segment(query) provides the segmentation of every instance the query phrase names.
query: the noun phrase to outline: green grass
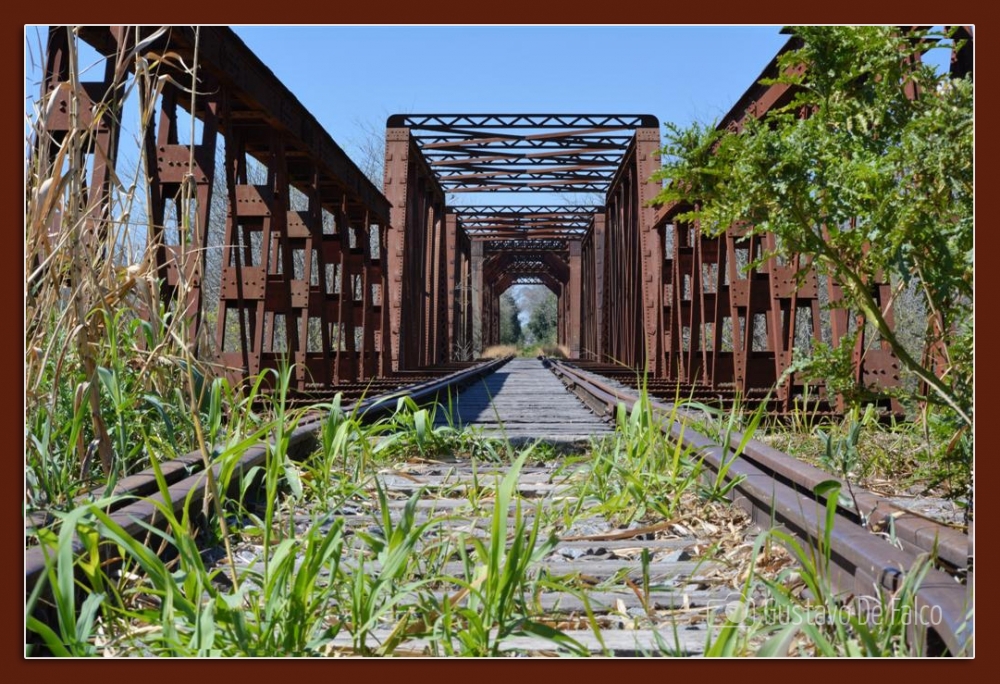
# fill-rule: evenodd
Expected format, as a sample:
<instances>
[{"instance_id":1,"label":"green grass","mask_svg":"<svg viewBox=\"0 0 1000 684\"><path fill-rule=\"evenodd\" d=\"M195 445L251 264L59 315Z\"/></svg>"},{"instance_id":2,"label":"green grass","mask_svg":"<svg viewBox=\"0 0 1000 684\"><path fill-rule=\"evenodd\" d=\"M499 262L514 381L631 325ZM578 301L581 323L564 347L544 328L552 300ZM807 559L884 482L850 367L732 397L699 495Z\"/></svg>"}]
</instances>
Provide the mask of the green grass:
<instances>
[{"instance_id":1,"label":"green grass","mask_svg":"<svg viewBox=\"0 0 1000 684\"><path fill-rule=\"evenodd\" d=\"M270 422L257 430L275 444L266 467L244 477L261 479L267 498L259 508L220 493L223 509L240 512L248 523L227 530L234 547L252 540L260 544L259 559L248 568L225 562L213 567L203 561L193 507L189 502L177 516L169 506L160 506L167 531L150 528L147 533L173 552L163 557L116 525L104 510L108 501L93 502L62 515L62 527L42 536L51 552L44 579L29 600L29 611L49 588L58 618L52 628L29 617L26 627L54 655L288 656L349 655L383 656L411 652L408 642L420 637L432 656L494 656L504 654L506 641L515 636L535 636L578 656L587 651L558 628L534 600L540 591L555 590L578 595L586 607L579 619L600 636L601 620L588 605L587 593L624 584L620 577L595 585L541 573L538 563L554 549L558 532L599 511L620 526L636 521L674 520L697 521L719 495L719 485L698 456L667 439L659 417L641 400L631 412L620 411L616 438L588 454L577 456L552 476L554 481L574 466L586 466L584 475L569 479L574 493L561 507L537 508L530 521L516 492L521 467L540 457L532 446L518 451L501 479L479 473L469 507L490 521L487 538L445 533L445 515L417 516L417 502L426 493L419 487L403 505L398 519L390 514L389 495L375 471L428 451L432 438L413 413L425 410L402 402L395 416L366 424L353 415L331 409L320 427L317 451L303 463L290 462L286 452L288 428ZM877 594L881 617L869 624L831 588L829 535L834 512L831 504L816 548L805 545L780 530L765 531L757 539L749 559L773 557L779 543L795 563L776 575L748 572L742 589L746 601L755 600L752 622L723 621L714 632L707 655L908 655L917 647L904 628L923 572L915 567L895 595ZM372 510L371 526L348 534L338 508L348 504ZM651 560L648 550L636 560L646 571L629 585L640 599L655 589L648 571ZM292 524L295 510L308 503L312 520L300 531ZM84 543L84 552L75 558L68 547L74 531ZM222 462L250 444L245 440L216 455ZM843 624L815 625L820 615L838 616ZM279 381L273 414L285 415ZM444 563L460 560L461 573L445 574ZM827 483L820 494L836 502L835 484ZM646 619L655 625L662 622L646 603ZM670 639L665 637L658 650L673 655Z\"/></svg>"},{"instance_id":2,"label":"green grass","mask_svg":"<svg viewBox=\"0 0 1000 684\"><path fill-rule=\"evenodd\" d=\"M661 427L676 417L654 414L645 393L632 411L618 410L616 435L570 465L587 465L572 498L528 521L516 492L517 472L529 461L552 461L558 454L538 445L523 450L503 440L486 440L435 421L449 406L421 407L403 399L391 417L370 423L343 409L339 396L325 407L317 451L300 464L289 458L289 437L303 414L287 408L291 368L269 371L235 387L210 364L197 359L180 306L161 302L146 238L156 228L143 219L144 170L118 174L112 192L113 213L98 231L89 219L86 153L95 132L78 126L67 132L51 166L44 148L52 138L40 115L31 124L29 147L39 149L27 162L25 241L25 512L50 511L57 524L36 534L48 557L44 576L26 600L27 656L46 650L55 655L271 656L340 654L339 637L350 635L350 654L389 655L412 637L424 636L438 655L498 655L510 637L533 634L578 654L582 650L546 621L532 598L543 589L573 590L584 600L588 624L598 627L583 585L536 570L558 531L568 529L582 516L598 511L618 525L698 514L727 492L726 469L741 449L731 450L718 473L708 473L701 455L666 437ZM890 429L855 416L855 422L823 427L808 403L796 415L789 435L851 479L912 477L961 495L969 470L962 456L968 436L952 444L948 426ZM482 474L465 493L473 510L490 516L491 538L445 537L430 542L445 517L416 520L416 494L405 504L400 522L389 517L386 494L375 471L415 457L424 460L459 456L487 465L513 464L502 480ZM92 490L149 467L163 495L169 489L160 468L168 458L198 450L203 455L205 499L199 509L190 497L180 511L154 502L165 525L129 535L106 511L121 499L95 496ZM768 653L802 651L823 654L899 654L909 649L899 628L903 614L885 610L886 620L873 626L852 623L843 631L801 630L764 622L756 629ZM758 579L776 610L842 610L826 584L827 547L811 550L773 531L761 538L759 554L774 540L789 545L816 602L807 603L787 589L789 577ZM753 435L761 416L737 411L715 416L718 434L725 440L737 428ZM348 506L377 508L372 530L349 535L338 512ZM726 624L712 649L733 653L750 648L752 639ZM236 470L240 458L263 439L270 443L264 465L246 474ZM136 77L115 87L156 89L157 79L148 62L138 62ZM260 562L244 569L237 563L235 548L260 541ZM192 197L182 196L178 234L191 235ZM920 570L896 597L880 597L885 606L908 605ZM490 352L566 357L566 348L550 347ZM223 547L224 562L212 567L201 553L205 544ZM34 619L33 610L44 601L57 617L51 625ZM295 514L307 506L315 516L303 531L295 527ZM440 568L453 559L463 562L460 577L446 576ZM181 277L176 297L182 302L195 283ZM374 644L372 634L390 628L391 639ZM75 50L70 49L71 78L79 81ZM646 574L636 589L645 597L651 591ZM82 554L72 553L73 536L83 545Z\"/></svg>"},{"instance_id":3,"label":"green grass","mask_svg":"<svg viewBox=\"0 0 1000 684\"><path fill-rule=\"evenodd\" d=\"M886 424L866 417L866 411L852 411L840 419L813 426L808 432L802 432L793 424L769 423L762 439L771 446L798 459L821 468L848 481L852 484L888 496L913 493L949 498L960 504L968 498L967 473L962 467L952 467L939 456L944 446L914 423Z\"/></svg>"},{"instance_id":4,"label":"green grass","mask_svg":"<svg viewBox=\"0 0 1000 684\"><path fill-rule=\"evenodd\" d=\"M787 551L793 563L775 576L763 576L752 572L746 577L739 611L733 611L723 623L705 655L712 656L755 655L769 657L798 656L843 657L907 657L924 655L926 627L921 621L916 595L934 561L924 553L912 567L903 569L901 586L892 593L878 585L869 596L846 594L836 589L831 577L831 537L836 521L836 510L841 484L832 480L816 485L816 495L825 501L822 528L816 531L816 544L808 544L777 528L763 531L754 543L754 557L766 556L772 544L778 544Z\"/></svg>"}]
</instances>

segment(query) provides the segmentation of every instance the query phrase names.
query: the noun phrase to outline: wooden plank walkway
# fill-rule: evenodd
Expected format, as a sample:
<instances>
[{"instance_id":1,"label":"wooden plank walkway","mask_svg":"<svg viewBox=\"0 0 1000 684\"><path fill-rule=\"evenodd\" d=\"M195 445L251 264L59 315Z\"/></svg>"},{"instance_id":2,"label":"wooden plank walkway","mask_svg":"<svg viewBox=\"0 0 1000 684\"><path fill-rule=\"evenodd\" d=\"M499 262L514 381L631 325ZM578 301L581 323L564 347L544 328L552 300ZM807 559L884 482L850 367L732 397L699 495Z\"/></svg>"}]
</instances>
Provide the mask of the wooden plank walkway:
<instances>
[{"instance_id":1,"label":"wooden plank walkway","mask_svg":"<svg viewBox=\"0 0 1000 684\"><path fill-rule=\"evenodd\" d=\"M537 359L515 358L479 382L460 393L450 416L444 411L438 411L435 426L450 424L481 431L484 436L506 438L516 444L537 440L558 444L587 443L591 438L613 434L613 426L594 414L572 394L568 392L558 378Z\"/></svg>"},{"instance_id":2,"label":"wooden plank walkway","mask_svg":"<svg viewBox=\"0 0 1000 684\"><path fill-rule=\"evenodd\" d=\"M523 464L504 515L496 502L511 465L448 456L438 460L416 459L373 472L385 495L390 522L387 528L379 498L368 495L342 502L319 526L330 528L338 518L345 538L336 581L343 583L339 603L329 605L330 619L343 625L324 647L329 655L445 656L452 653L541 656L589 655L606 656L701 656L723 625L727 608L740 600L740 586L727 547L671 520L651 516L622 527L599 513L600 502L590 495L581 501L580 485L591 477L587 457L568 464L561 458ZM461 610L483 611L489 598L487 589L510 571L512 542L522 537L516 531L519 514L529 530L536 521L541 525L535 549L546 544L545 552L522 549L522 558L532 557L506 601L511 614L489 613L489 637L476 631ZM387 561L400 566L383 555L382 541L401 544L409 529L420 530L403 562L406 568L388 592L371 599L392 604L361 636L353 632L350 591L375 592ZM261 569L261 547L257 541L236 547L236 568L246 584L260 581L247 571ZM506 542L494 568L489 559L493 517L507 518L500 531ZM303 509L294 515L297 533L317 522L313 513ZM446 600L455 614L445 622L440 615ZM412 509L408 523L403 512L409 500ZM358 584L359 572L371 578ZM296 573L304 560L296 559Z\"/></svg>"},{"instance_id":3,"label":"wooden plank walkway","mask_svg":"<svg viewBox=\"0 0 1000 684\"><path fill-rule=\"evenodd\" d=\"M737 589L719 575L724 565L714 558L698 556L709 544L689 533L673 531L668 523L636 524L621 530L601 516L585 512L562 528L551 509L576 503L574 483L588 476L586 464L567 468L558 459L544 464L527 465L520 471L514 499L521 498L521 516L546 518L539 544L551 533L558 539L551 551L531 564L530 574L550 577L550 585L525 598L535 612L533 620L559 629L575 646L528 634L510 634L497 645L503 655L551 656L587 653L601 656L702 655L712 634L717 635L724 617L724 606L740 597ZM414 555L444 544L465 547L475 561L471 569L453 558L425 569L426 576L440 576L443 585L430 591L439 600L481 580L484 560L473 553L472 539L478 537L488 544L495 493L509 465L477 463L462 458L443 462L402 464L378 472L395 525L408 498L420 492L415 522L437 521L424 532ZM392 649L395 656L443 655L440 640L415 632ZM377 505L359 513L353 527L379 536ZM376 627L367 637L374 649L393 640L394 625ZM335 650L352 653L352 636L344 632L332 642ZM515 509L512 504L506 527L508 548L515 525ZM399 608L424 604L416 595L401 599ZM380 566L376 559L365 561L365 572L378 574ZM355 560L345 560L341 567L355 568ZM450 583L446 578L461 578L465 584ZM564 585L577 588L571 591L555 588ZM479 492L470 499L470 489Z\"/></svg>"},{"instance_id":4,"label":"wooden plank walkway","mask_svg":"<svg viewBox=\"0 0 1000 684\"><path fill-rule=\"evenodd\" d=\"M457 453L415 457L378 468L356 493L324 510L321 520L308 507L291 513L297 535L316 523L321 535L336 525L344 537L335 581L342 585L327 609L339 628L324 647L329 655L447 656L452 654L521 656L584 655L613 656L703 655L725 622L726 608L739 600L741 587L733 552L749 545L747 521L692 526L689 517L703 522L704 509L692 514L678 510L669 520L652 513L623 517L594 488L595 480L608 476L598 465L619 452L611 440L570 457L542 450L520 457L515 480L511 462L470 456L466 445ZM450 420L479 434L505 437L511 442L591 443L595 436L613 435L613 429L583 406L539 360L517 358L460 395ZM236 549L237 571L242 575L260 564L260 543L253 542ZM365 622L358 622L357 606L390 606ZM532 549L521 546L535 524L539 534ZM405 549L405 555L390 555L388 548Z\"/></svg>"}]
</instances>

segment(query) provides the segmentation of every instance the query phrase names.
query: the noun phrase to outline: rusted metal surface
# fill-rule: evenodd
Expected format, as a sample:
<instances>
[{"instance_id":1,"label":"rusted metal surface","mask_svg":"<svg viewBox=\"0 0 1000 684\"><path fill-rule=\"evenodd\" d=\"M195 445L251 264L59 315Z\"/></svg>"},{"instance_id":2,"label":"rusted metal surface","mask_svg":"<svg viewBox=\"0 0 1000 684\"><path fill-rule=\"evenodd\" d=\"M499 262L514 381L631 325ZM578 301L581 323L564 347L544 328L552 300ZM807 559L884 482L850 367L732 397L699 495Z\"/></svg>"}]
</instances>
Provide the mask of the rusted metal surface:
<instances>
[{"instance_id":1,"label":"rusted metal surface","mask_svg":"<svg viewBox=\"0 0 1000 684\"><path fill-rule=\"evenodd\" d=\"M54 26L49 28L41 100L46 134L36 139L34 153L38 162L37 177L42 178L58 177L53 168L62 153L79 157L70 161L73 167L89 169L81 199L86 203L77 208L82 221L81 240L92 246L104 244L101 238L108 233L111 213L111 190L117 158L121 128L121 91L114 86L118 69L127 65L123 64L131 36L119 26L109 31L106 39L111 47L112 58L105 61L103 79L96 81L76 81L76 86L70 74L73 36L71 27ZM61 228L54 222L49 231L54 233ZM109 254L97 254L97 258L109 258ZM74 144L65 144L75 135Z\"/></svg>"},{"instance_id":2,"label":"rusted metal surface","mask_svg":"<svg viewBox=\"0 0 1000 684\"><path fill-rule=\"evenodd\" d=\"M582 246L580 240L574 240L569 243L569 260L568 267L569 275L568 289L564 298L565 313L562 318L566 321L566 329L562 337L568 344L571 359L579 359L581 351L582 297Z\"/></svg>"},{"instance_id":3,"label":"rusted metal surface","mask_svg":"<svg viewBox=\"0 0 1000 684\"><path fill-rule=\"evenodd\" d=\"M285 140L272 135L266 163L267 181L259 186L249 182L247 172L247 141L235 125L227 137L227 184L230 208L227 215L217 343L226 365L252 375L266 368L276 368L283 356L296 363L296 386L303 390L308 384L333 385L374 377L382 350L377 348L375 332L379 330L380 295L384 287L380 258L383 232L370 212L348 202L343 194L337 207L324 206L324 196L331 197L314 165L305 192L305 210L296 210L289 205L291 166L306 166L299 159L291 162Z\"/></svg>"},{"instance_id":4,"label":"rusted metal surface","mask_svg":"<svg viewBox=\"0 0 1000 684\"><path fill-rule=\"evenodd\" d=\"M603 359L606 346L605 303L605 288L606 215L601 212L594 215L593 229L581 240L581 267L582 271L581 294L581 339L580 358L594 360Z\"/></svg>"},{"instance_id":5,"label":"rusted metal surface","mask_svg":"<svg viewBox=\"0 0 1000 684\"><path fill-rule=\"evenodd\" d=\"M203 312L202 285L207 248L216 158L216 145L221 108L225 106L225 94L208 76L203 79L205 90L197 97L175 82L164 82L159 97L159 121L151 120L145 131L144 155L149 173L149 202L152 231L149 239L154 247L154 258L161 300L179 307L188 323L186 332L188 344L196 346ZM187 100L186 111L201 109L203 126L200 144L179 145L177 108L179 100ZM141 108L151 111L157 103L148 101L148 92L141 91ZM193 218L189 237L185 228L185 214ZM186 192L182 186L193 181L195 193ZM194 202L195 211L190 212L185 205L185 201ZM170 214L171 237L167 238L168 214ZM201 102L197 105L190 100L200 96Z\"/></svg>"},{"instance_id":6,"label":"rusted metal surface","mask_svg":"<svg viewBox=\"0 0 1000 684\"><path fill-rule=\"evenodd\" d=\"M296 364L295 386L332 385L375 377L384 359L381 304L386 282L381 264L390 204L305 109L228 27L86 27L77 28L76 35L107 57L106 80L129 69L137 56L155 64L160 87L140 104L153 115L142 145L150 182L150 238L161 300L185 322L188 343L225 364L234 380L278 365L283 357ZM214 353L203 332L205 258L213 230L224 254L219 281L219 310ZM107 185L114 162L116 125L99 127L91 187L94 211L107 212ZM45 82L58 91L66 90L66 27L52 28ZM109 82L83 88L93 95L83 110L116 122L116 101L103 96ZM191 125L190 118L200 121L200 140L180 145L178 131ZM213 189L225 188L225 202L213 202ZM223 147L225 164L217 170L216 149ZM197 64L197 81L185 68ZM139 45L135 55L122 47Z\"/></svg>"},{"instance_id":7,"label":"rusted metal surface","mask_svg":"<svg viewBox=\"0 0 1000 684\"><path fill-rule=\"evenodd\" d=\"M483 327L484 313L483 309L485 281L483 271L484 245L483 241L473 241L470 248L471 254L471 290L470 294L471 304L471 323L473 351L477 358L482 352L484 347Z\"/></svg>"},{"instance_id":8,"label":"rusted metal surface","mask_svg":"<svg viewBox=\"0 0 1000 684\"><path fill-rule=\"evenodd\" d=\"M462 228L470 238L488 239L497 243L512 241L529 241L533 244L574 237L580 238L588 233L594 216L603 209L600 205L525 206L521 205L510 205L502 206L490 205L486 206L459 206L451 209L456 215Z\"/></svg>"},{"instance_id":9,"label":"rusted metal surface","mask_svg":"<svg viewBox=\"0 0 1000 684\"><path fill-rule=\"evenodd\" d=\"M457 216L458 227L471 241L474 353L499 341L499 296L513 284L538 283L546 286L558 297L558 341L570 348L572 358L598 355L596 339L605 340L605 309L613 310L618 319L607 320L611 327L624 321L631 328L634 310L641 313L638 334L626 333L626 341L614 348L626 362L642 365L651 359L655 370L660 347L658 239L653 227L654 211L647 204L660 189L648 179L659 166L659 122L650 115L510 114L403 114L389 117L388 131L407 130L427 167L433 170L437 184L447 193L580 192L600 194L605 204L527 205L470 204L447 209ZM623 239L633 244L627 251L636 263L625 265L603 255L608 243ZM603 288L604 283L627 278L628 301ZM601 245L595 247L592 235L599 221ZM585 301L601 310L601 318L596 320ZM596 274L597 251L601 251L601 275ZM500 251L511 257L491 259L491 253ZM548 256L526 254L531 251L551 251ZM599 295L594 284L598 276L603 286ZM393 198L394 206L405 202L402 198ZM606 231L603 227L614 224L616 231Z\"/></svg>"},{"instance_id":10,"label":"rusted metal surface","mask_svg":"<svg viewBox=\"0 0 1000 684\"><path fill-rule=\"evenodd\" d=\"M401 114L388 118L387 127L409 129L443 189L450 193L485 192L606 192L620 164L621 156L633 137L633 130L639 127L659 127L655 117L644 115L534 114Z\"/></svg>"},{"instance_id":11,"label":"rusted metal surface","mask_svg":"<svg viewBox=\"0 0 1000 684\"><path fill-rule=\"evenodd\" d=\"M128 67L129 46L157 64L163 87L142 106L155 113L142 145L150 180L151 239L160 298L187 322L188 342L225 364L235 380L278 365L284 357L296 364L295 387L340 385L477 356L499 337L499 296L513 284L543 284L559 297L559 339L575 358L627 365L665 381L747 393L785 379L776 390L776 409L787 410L804 394L823 395L789 370L793 351L821 339L834 344L859 330L854 356L857 381L883 389L899 385L899 364L884 341L868 339L858 312L836 307L841 295L837 282L817 277L804 259L752 261L774 241L770 236L748 236L743 225L712 239L676 218L686 207L675 205L656 210L649 204L661 187L649 179L659 167L659 123L654 116L625 114L404 114L388 117L383 196L295 98L228 27L87 27L74 33L108 57L103 82L81 84L77 94L82 120L98 122L82 153L92 156L87 215L91 231L106 223L118 138L116 90L108 88L115 74ZM56 146L69 125L68 29L51 28L43 87L56 103L47 109ZM737 132L744 122L789 102L794 93L788 85L757 82L741 96L719 126ZM212 247L212 230L224 234L215 349L203 333L205 254ZM951 71L958 76L972 71L972 27L960 27ZM537 204L498 204L473 200L529 191L541 199ZM188 145L179 143L182 113L200 122L199 139ZM871 282L876 301L888 308L891 299L886 282ZM820 309L832 302L830 324L821 325ZM761 78L776 75L778 56L763 69ZM453 193L469 203L453 207L447 198ZM51 164L56 147L38 151ZM793 37L778 55L800 45ZM185 68L197 62L197 82ZM562 204L566 192L581 200ZM893 399L883 405L898 413Z\"/></svg>"},{"instance_id":12,"label":"rusted metal surface","mask_svg":"<svg viewBox=\"0 0 1000 684\"><path fill-rule=\"evenodd\" d=\"M600 355L595 349L585 350L588 356L637 368L644 368L654 375L662 369L662 328L661 241L654 228L655 211L646 204L659 192L660 185L649 178L659 167L659 128L642 128L637 130L607 195L601 242L588 241L586 260L594 264L595 278L597 261L602 261L600 319L589 319L595 330L583 330L582 337L600 345ZM596 288L596 282L587 285Z\"/></svg>"},{"instance_id":13,"label":"rusted metal surface","mask_svg":"<svg viewBox=\"0 0 1000 684\"><path fill-rule=\"evenodd\" d=\"M682 426L683 412L656 401L650 403L654 411L672 419L664 421L663 430L705 457L705 463L716 472L726 463L726 479L742 478L728 496L737 505L745 509L762 528L780 525L804 541L814 544L828 532L831 538L831 579L844 595L868 595L876 586L890 592L898 590L906 572L915 567L919 554L931 553L944 559L943 566L960 575L973 564L970 537L945 525L907 515L905 510L871 493L852 488L859 511L839 506L834 527L827 532L823 515L824 501L812 492L817 484L836 477L789 457L756 440L749 440L740 458L732 460L732 452L743 440L743 434L732 434L730 445L719 445L687 426ZM916 590L918 611L938 607L942 620L930 626L926 646L930 654L972 653L974 625L969 614L973 597L968 587L941 569L931 569ZM612 415L620 402L630 409L637 397L612 386L600 378L565 363L549 359L548 364L579 397L599 414ZM894 529L905 541L899 549L881 534L868 531L891 518ZM867 517L869 528L858 524L859 514Z\"/></svg>"},{"instance_id":14,"label":"rusted metal surface","mask_svg":"<svg viewBox=\"0 0 1000 684\"><path fill-rule=\"evenodd\" d=\"M457 261L452 264L447 257L449 240L458 240L445 234L457 224L446 220L445 194L417 146L407 127L391 127L386 131L385 192L392 205L388 255L390 323L392 366L385 372L416 368L441 362L449 358L447 323L448 282L457 278Z\"/></svg>"}]
</instances>

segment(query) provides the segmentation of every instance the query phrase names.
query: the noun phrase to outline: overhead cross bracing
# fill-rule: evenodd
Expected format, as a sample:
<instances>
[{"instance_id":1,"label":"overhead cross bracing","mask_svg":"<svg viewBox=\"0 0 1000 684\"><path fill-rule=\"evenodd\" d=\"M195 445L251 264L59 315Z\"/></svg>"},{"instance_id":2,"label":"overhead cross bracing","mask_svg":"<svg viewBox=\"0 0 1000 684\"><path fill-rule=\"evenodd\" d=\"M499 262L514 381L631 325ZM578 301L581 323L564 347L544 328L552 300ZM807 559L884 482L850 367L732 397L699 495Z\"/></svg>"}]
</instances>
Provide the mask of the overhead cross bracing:
<instances>
[{"instance_id":1,"label":"overhead cross bracing","mask_svg":"<svg viewBox=\"0 0 1000 684\"><path fill-rule=\"evenodd\" d=\"M582 238L592 226L594 216L605 209L600 205L502 206L491 205L487 206L463 206L452 209L458 218L458 224L470 238L495 240L502 239L515 239L536 241L575 237Z\"/></svg>"},{"instance_id":2,"label":"overhead cross bracing","mask_svg":"<svg viewBox=\"0 0 1000 684\"><path fill-rule=\"evenodd\" d=\"M496 291L501 293L513 285L544 285L558 295L560 287L568 281L570 252L570 240L533 240L484 240L482 268L485 276Z\"/></svg>"},{"instance_id":3,"label":"overhead cross bracing","mask_svg":"<svg viewBox=\"0 0 1000 684\"><path fill-rule=\"evenodd\" d=\"M134 56L157 64L159 80L142 105L153 115L140 146L148 174L153 272L160 301L236 380L289 361L294 362L296 387L333 387L411 372L477 356L498 335L499 297L513 283L540 283L557 293L560 338L570 357L647 371L652 378L743 393L772 386L785 411L814 388L792 368L794 346L806 338L834 344L857 330L858 312L829 304L844 300L839 285L796 260L781 264L772 256L775 236L748 232L741 222L715 237L684 219L689 207L679 203L656 210L661 147L659 120L649 115L518 114L395 114L387 120L384 187L371 183L298 100L228 27L92 27L52 27L47 48L44 96L49 137L39 137L38 157L53 164L72 119L65 113L77 101L80 120L97 126L87 146L87 231L111 218L122 92L109 83ZM736 131L747 117L761 117L795 97L792 85L776 81L778 61L773 60L719 126ZM899 363L880 341L857 338L852 357L857 383L884 388L900 384ZM79 39L106 55L105 81L82 82L70 77L70 53ZM215 343L199 333L204 291L218 292ZM971 68L971 31L958 49L951 69L958 78ZM180 232L185 193L194 190L197 208L190 236ZM888 283L868 283L881 308L893 302ZM221 264L211 270L206 260L212 244L224 245ZM195 119L201 126L191 145L179 141ZM198 46L196 77L188 72Z\"/></svg>"},{"instance_id":4,"label":"overhead cross bracing","mask_svg":"<svg viewBox=\"0 0 1000 684\"><path fill-rule=\"evenodd\" d=\"M567 347L572 358L601 357L605 337L596 327L605 315L634 317L644 311L643 332L637 336L630 325L614 324L623 343L612 347L626 364L656 353L652 351L658 320L643 309L641 299L652 301L657 291L654 279L638 280L634 261L645 253L650 273L658 267L650 233L654 214L647 204L659 191L656 183L647 181L659 165L659 124L655 116L638 114L398 114L387 118L385 194L393 206L389 232L388 269L401 284L390 288L390 338L395 367L401 369L479 353L499 341L499 297L514 284L542 284L557 295L559 343ZM605 266L611 269L606 280L624 288L619 307L605 305ZM534 204L502 203L497 193L538 193ZM424 335L407 334L418 321L425 321ZM618 246L607 245L619 231L626 237ZM618 258L614 263L604 259L610 248Z\"/></svg>"},{"instance_id":5,"label":"overhead cross bracing","mask_svg":"<svg viewBox=\"0 0 1000 684\"><path fill-rule=\"evenodd\" d=\"M636 129L659 126L656 118L650 115L583 115L531 114L511 115L489 114L474 115L408 114L389 117L388 128L407 128L433 171L441 188L450 193L489 192L584 192L604 194L609 190Z\"/></svg>"}]
</instances>

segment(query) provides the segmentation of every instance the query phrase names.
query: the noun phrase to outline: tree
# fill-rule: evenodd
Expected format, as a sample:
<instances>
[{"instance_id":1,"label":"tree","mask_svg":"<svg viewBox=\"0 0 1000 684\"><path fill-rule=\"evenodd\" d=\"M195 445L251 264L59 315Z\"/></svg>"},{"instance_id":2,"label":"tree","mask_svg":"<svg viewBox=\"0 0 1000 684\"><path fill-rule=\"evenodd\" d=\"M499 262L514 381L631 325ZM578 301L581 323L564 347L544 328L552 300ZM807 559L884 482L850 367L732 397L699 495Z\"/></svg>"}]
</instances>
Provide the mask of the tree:
<instances>
[{"instance_id":1,"label":"tree","mask_svg":"<svg viewBox=\"0 0 1000 684\"><path fill-rule=\"evenodd\" d=\"M546 290L546 296L533 307L527 327L536 345L551 345L555 343L558 319L557 302L554 294Z\"/></svg>"},{"instance_id":2,"label":"tree","mask_svg":"<svg viewBox=\"0 0 1000 684\"><path fill-rule=\"evenodd\" d=\"M500 344L505 345L520 345L523 341L523 333L519 318L520 310L516 301L511 293L508 291L502 294L500 298Z\"/></svg>"},{"instance_id":3,"label":"tree","mask_svg":"<svg viewBox=\"0 0 1000 684\"><path fill-rule=\"evenodd\" d=\"M683 128L668 124L665 164L657 178L670 180L656 201L662 203L678 201L695 208L680 219L699 222L702 230L717 236L736 223L748 223L755 234L773 233L778 257L807 256L820 274L833 278L842 286L846 305L863 313L866 320L891 347L904 367L930 388L925 399L937 405L944 422L957 437L972 427L973 255L973 89L972 79L944 76L911 55L936 45L927 36L876 27L794 27L803 45L779 57L779 76L769 83L790 83L796 91L790 103L757 120L750 115L737 133L699 125ZM925 350L938 349L937 366L929 361L933 355L910 352L889 325L866 283L889 278L901 288L916 283L929 315L924 337ZM810 363L829 369L843 353L818 344ZM961 449L971 455L970 437Z\"/></svg>"}]
</instances>

